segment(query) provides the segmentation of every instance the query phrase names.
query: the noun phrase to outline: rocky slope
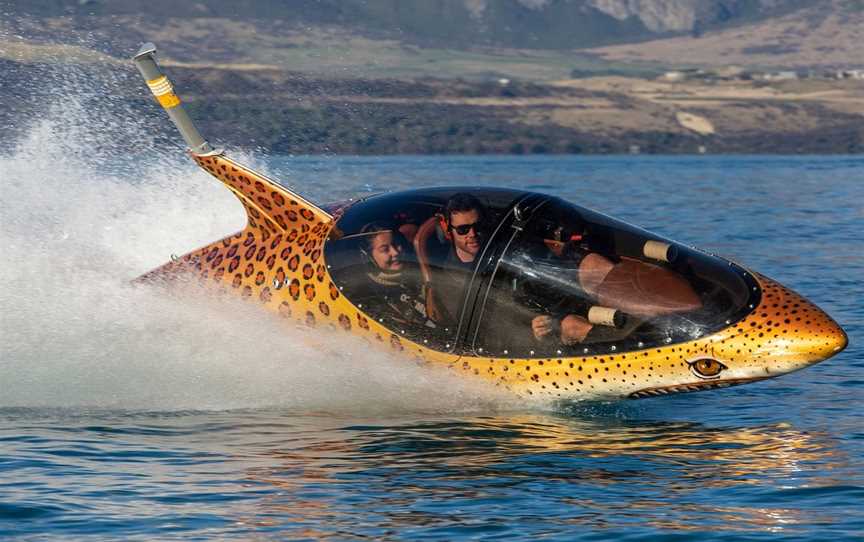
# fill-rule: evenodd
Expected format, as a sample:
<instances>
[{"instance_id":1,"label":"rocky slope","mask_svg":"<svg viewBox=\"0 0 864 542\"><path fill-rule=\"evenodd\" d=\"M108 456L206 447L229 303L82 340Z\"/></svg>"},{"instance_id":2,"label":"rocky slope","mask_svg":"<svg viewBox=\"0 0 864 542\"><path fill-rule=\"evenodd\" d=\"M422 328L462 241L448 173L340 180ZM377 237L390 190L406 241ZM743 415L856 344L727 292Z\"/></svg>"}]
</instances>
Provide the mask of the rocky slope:
<instances>
[{"instance_id":1,"label":"rocky slope","mask_svg":"<svg viewBox=\"0 0 864 542\"><path fill-rule=\"evenodd\" d=\"M736 64L746 66L756 66L780 68L864 68L864 1L854 2L843 0L824 0L817 5L808 6L743 26L722 28L696 36L677 36L643 42L636 45L619 45L591 49L606 60L621 62L668 63L673 59L680 65L703 66Z\"/></svg>"},{"instance_id":2,"label":"rocky slope","mask_svg":"<svg viewBox=\"0 0 864 542\"><path fill-rule=\"evenodd\" d=\"M77 26L98 30L97 22L110 23L110 18L135 16L158 23L173 19L226 18L235 21L271 21L285 27L324 25L337 25L353 33L433 47L469 47L484 46L571 49L648 39L671 33L699 33L783 15L800 8L818 4L820 0L294 0L287 2L252 0L211 0L207 2L177 2L173 0L82 0L75 2L59 2L55 0L4 0L5 24L12 24L17 15L41 20L61 18L75 19Z\"/></svg>"}]
</instances>

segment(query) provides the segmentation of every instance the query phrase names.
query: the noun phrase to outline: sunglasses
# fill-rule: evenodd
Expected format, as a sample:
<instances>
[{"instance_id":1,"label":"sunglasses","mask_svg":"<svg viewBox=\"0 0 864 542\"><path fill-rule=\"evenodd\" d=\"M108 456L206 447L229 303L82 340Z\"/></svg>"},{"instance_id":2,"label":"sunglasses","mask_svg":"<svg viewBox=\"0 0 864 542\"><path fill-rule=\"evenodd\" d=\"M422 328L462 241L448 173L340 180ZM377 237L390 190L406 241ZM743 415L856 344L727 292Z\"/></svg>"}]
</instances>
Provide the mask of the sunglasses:
<instances>
[{"instance_id":1,"label":"sunglasses","mask_svg":"<svg viewBox=\"0 0 864 542\"><path fill-rule=\"evenodd\" d=\"M449 226L450 231L455 231L458 235L466 235L473 229L477 233L481 232L483 228L483 221L479 221L474 223L468 224L464 224L456 226Z\"/></svg>"}]
</instances>

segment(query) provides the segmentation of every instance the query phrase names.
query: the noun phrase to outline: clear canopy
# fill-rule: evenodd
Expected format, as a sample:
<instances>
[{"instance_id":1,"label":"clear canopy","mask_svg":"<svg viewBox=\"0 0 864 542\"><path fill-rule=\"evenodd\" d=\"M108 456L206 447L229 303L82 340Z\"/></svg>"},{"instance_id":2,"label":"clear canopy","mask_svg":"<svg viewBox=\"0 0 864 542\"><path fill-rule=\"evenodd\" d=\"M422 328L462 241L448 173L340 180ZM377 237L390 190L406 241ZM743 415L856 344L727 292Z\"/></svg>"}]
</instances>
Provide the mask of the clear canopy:
<instances>
[{"instance_id":1,"label":"clear canopy","mask_svg":"<svg viewBox=\"0 0 864 542\"><path fill-rule=\"evenodd\" d=\"M743 317L760 296L755 280L746 271L726 261L686 247L630 225L550 196L519 191L469 188L420 190L372 197L346 208L324 250L331 273L344 295L367 314L397 333L440 350L509 357L544 357L637 349L689 340L720 329ZM446 216L447 204L460 198L481 207L480 213ZM468 258L459 250L460 231L479 240L478 248ZM465 216L473 223L454 227Z\"/></svg>"}]
</instances>

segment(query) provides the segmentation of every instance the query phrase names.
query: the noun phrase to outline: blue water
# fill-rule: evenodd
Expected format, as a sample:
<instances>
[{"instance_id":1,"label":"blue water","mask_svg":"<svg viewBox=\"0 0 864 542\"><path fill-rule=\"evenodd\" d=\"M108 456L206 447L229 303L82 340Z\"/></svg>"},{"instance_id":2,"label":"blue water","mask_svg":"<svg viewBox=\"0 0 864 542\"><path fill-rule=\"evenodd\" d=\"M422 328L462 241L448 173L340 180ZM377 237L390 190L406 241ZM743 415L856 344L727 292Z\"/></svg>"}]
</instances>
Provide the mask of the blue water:
<instances>
[{"instance_id":1,"label":"blue water","mask_svg":"<svg viewBox=\"0 0 864 542\"><path fill-rule=\"evenodd\" d=\"M31 188L18 187L18 197L49 206L51 214L6 215L4 244L39 264L25 276L5 270L0 371L0 536L27 539L358 539L743 540L862 540L864 525L864 159L856 157L255 157L274 177L322 202L390 189L449 184L520 187L551 193L735 260L795 289L830 313L850 334L849 349L827 362L781 378L730 389L618 403L556 405L527 404L417 368L402 369L399 360L333 343L331 338L277 327L256 318L184 298L156 299L156 292L126 291L122 285L146 267L167 259L175 235L190 245L214 236L210 223L224 219L226 234L238 220L233 202L208 196L178 210L145 185L171 186L175 197L195 199L154 171L135 179L89 169L85 158L72 166L75 188L47 205ZM1 159L50 183L49 175L20 152ZM188 166L174 164L170 178L192 177L203 188L208 181ZM74 244L80 232L98 230L97 250ZM23 223L39 219L45 227L35 233Z\"/></svg>"}]
</instances>

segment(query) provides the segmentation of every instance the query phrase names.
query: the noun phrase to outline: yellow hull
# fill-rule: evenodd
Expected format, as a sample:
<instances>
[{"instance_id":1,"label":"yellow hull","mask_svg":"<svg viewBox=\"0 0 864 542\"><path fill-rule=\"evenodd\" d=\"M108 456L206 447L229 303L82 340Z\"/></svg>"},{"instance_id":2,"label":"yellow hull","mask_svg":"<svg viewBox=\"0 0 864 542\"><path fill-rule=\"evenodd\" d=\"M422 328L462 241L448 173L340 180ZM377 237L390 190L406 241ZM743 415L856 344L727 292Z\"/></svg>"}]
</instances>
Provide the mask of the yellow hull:
<instances>
[{"instance_id":1,"label":"yellow hull","mask_svg":"<svg viewBox=\"0 0 864 542\"><path fill-rule=\"evenodd\" d=\"M245 230L188 254L143 276L141 280L169 279L180 275L197 277L201 283L224 294L240 296L292 322L356 335L381 348L402 353L406 359L444 366L526 396L570 399L643 397L728 386L772 377L823 360L845 347L847 337L832 319L805 299L768 278L757 276L762 292L761 301L747 317L714 334L690 342L635 351L578 357L521 359L463 356L436 351L402 337L370 318L341 294L331 277L324 259L324 247L337 219L273 181L217 153L192 156L199 165L225 184L244 205L249 219ZM722 381L694 377L689 362L706 356L730 366ZM785 368L776 372L771 369L780 354Z\"/></svg>"}]
</instances>

